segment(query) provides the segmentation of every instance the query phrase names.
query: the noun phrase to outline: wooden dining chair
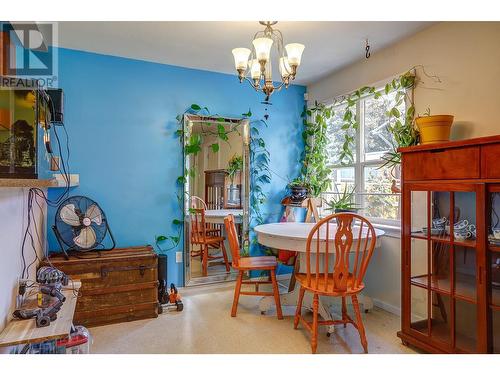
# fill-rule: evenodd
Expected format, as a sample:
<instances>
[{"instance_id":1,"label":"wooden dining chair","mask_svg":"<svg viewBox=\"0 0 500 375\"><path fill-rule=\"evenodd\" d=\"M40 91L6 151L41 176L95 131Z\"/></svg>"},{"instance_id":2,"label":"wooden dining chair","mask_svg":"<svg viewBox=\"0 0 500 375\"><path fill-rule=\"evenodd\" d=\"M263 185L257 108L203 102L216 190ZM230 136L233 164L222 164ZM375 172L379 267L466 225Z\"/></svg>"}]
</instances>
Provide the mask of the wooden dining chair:
<instances>
[{"instance_id":1,"label":"wooden dining chair","mask_svg":"<svg viewBox=\"0 0 500 375\"><path fill-rule=\"evenodd\" d=\"M207 205L203 199L195 195L191 195L190 200L190 209L202 209L207 210ZM217 224L205 223L206 228L206 233L207 233L213 236L221 236L221 224ZM200 256L202 252L200 251L191 251L191 256L193 257Z\"/></svg>"},{"instance_id":2,"label":"wooden dining chair","mask_svg":"<svg viewBox=\"0 0 500 375\"><path fill-rule=\"evenodd\" d=\"M316 353L317 345L318 326L322 325L351 324L358 330L363 348L365 353L369 352L357 296L364 288L363 279L375 246L376 238L374 229L370 222L362 216L351 213L342 213L329 216L319 221L313 228L308 237L306 245L306 273L296 273L296 278L300 286L299 298L293 326L296 330L300 321L310 332L312 336L311 341L312 354ZM338 297L342 298L342 319L336 320L318 321L319 295L323 296ZM306 321L301 314L301 309L304 295L306 291L313 294L313 322ZM356 318L354 321L347 313L346 297L351 299ZM329 256L334 255L334 261L330 264Z\"/></svg>"},{"instance_id":3,"label":"wooden dining chair","mask_svg":"<svg viewBox=\"0 0 500 375\"><path fill-rule=\"evenodd\" d=\"M198 208L202 208L206 210L207 210L207 205L203 199L197 196L193 195L190 198L190 207L194 209Z\"/></svg>"},{"instance_id":4,"label":"wooden dining chair","mask_svg":"<svg viewBox=\"0 0 500 375\"><path fill-rule=\"evenodd\" d=\"M283 319L278 286L276 275L277 261L275 256L240 257L240 247L233 215L229 214L224 220L229 244L232 256L232 266L238 273L231 313L232 318L236 316L239 298L240 295L274 296L278 319ZM257 281L249 280L243 280L243 276L246 271L270 271L270 280L261 280ZM273 292L269 292L259 291L259 284L272 284ZM255 291L240 291L243 284L255 285Z\"/></svg>"},{"instance_id":5,"label":"wooden dining chair","mask_svg":"<svg viewBox=\"0 0 500 375\"><path fill-rule=\"evenodd\" d=\"M230 271L228 259L224 243L225 239L218 234L221 232L214 232L207 227L205 220L205 209L201 208L190 208L191 216L190 214L191 232L191 245L200 245L200 254L202 262L202 275L207 277L208 271L208 261L210 260L223 259L225 264L226 272ZM212 256L209 251L211 249L220 249L223 254L220 256ZM194 256L192 252L190 256Z\"/></svg>"}]
</instances>

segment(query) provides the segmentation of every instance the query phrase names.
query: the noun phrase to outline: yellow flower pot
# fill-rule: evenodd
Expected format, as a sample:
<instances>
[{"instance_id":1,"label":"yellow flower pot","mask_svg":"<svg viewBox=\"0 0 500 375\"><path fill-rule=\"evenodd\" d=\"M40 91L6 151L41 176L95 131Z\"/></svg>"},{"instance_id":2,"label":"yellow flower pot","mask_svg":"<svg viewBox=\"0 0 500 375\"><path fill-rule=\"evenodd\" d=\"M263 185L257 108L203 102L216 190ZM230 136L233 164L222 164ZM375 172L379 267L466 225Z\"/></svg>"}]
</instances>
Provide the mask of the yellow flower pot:
<instances>
[{"instance_id":1,"label":"yellow flower pot","mask_svg":"<svg viewBox=\"0 0 500 375\"><path fill-rule=\"evenodd\" d=\"M454 116L450 115L433 115L431 116L419 117L415 120L420 132L420 144L429 144L449 141L450 135L450 130L453 122Z\"/></svg>"}]
</instances>

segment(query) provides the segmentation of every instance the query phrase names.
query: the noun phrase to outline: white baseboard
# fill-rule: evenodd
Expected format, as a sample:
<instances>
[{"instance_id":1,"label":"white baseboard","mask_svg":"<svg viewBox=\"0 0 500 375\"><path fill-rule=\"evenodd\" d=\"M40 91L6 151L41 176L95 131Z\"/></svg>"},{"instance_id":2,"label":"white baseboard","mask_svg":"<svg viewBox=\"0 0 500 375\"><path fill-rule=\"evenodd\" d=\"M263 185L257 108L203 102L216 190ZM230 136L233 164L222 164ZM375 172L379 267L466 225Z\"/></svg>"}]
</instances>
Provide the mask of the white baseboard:
<instances>
[{"instance_id":1,"label":"white baseboard","mask_svg":"<svg viewBox=\"0 0 500 375\"><path fill-rule=\"evenodd\" d=\"M400 316L401 316L401 308L387 303L378 299L373 298L373 304L379 308L389 312L395 315Z\"/></svg>"}]
</instances>

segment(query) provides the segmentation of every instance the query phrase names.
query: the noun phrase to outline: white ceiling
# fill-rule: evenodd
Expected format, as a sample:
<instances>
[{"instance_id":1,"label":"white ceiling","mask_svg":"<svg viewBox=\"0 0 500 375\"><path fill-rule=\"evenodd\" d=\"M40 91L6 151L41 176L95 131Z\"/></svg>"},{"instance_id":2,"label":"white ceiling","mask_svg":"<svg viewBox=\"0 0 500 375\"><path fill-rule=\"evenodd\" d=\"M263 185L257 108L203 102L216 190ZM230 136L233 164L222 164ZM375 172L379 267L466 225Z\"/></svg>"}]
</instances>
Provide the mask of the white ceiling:
<instances>
[{"instance_id":1,"label":"white ceiling","mask_svg":"<svg viewBox=\"0 0 500 375\"><path fill-rule=\"evenodd\" d=\"M58 45L63 47L144 60L199 69L234 74L234 68L231 50L236 47L250 47L254 33L264 28L256 22L59 22ZM306 84L314 82L326 75L364 57L365 51L365 39L369 38L372 53L413 34L432 24L432 22L280 22L275 26L282 31L285 43L294 42L303 43L306 47L295 83Z\"/></svg>"}]
</instances>

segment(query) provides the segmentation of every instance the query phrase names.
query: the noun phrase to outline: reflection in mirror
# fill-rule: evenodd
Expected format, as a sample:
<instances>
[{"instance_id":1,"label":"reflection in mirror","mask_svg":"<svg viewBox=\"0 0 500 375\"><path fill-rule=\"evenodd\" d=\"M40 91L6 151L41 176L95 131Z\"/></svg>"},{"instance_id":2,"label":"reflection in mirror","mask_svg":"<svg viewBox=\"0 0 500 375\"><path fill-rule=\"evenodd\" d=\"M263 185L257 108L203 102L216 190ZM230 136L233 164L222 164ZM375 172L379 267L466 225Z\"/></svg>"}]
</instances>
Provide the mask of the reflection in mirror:
<instances>
[{"instance_id":1,"label":"reflection in mirror","mask_svg":"<svg viewBox=\"0 0 500 375\"><path fill-rule=\"evenodd\" d=\"M186 220L185 231L185 273L186 285L195 285L235 279L236 274L231 267L231 255L224 226L224 217L231 213L235 216L240 243L248 237L248 173L249 159L248 120L190 115L185 115L184 121L185 129L184 165L186 170L185 199L184 203Z\"/></svg>"}]
</instances>

